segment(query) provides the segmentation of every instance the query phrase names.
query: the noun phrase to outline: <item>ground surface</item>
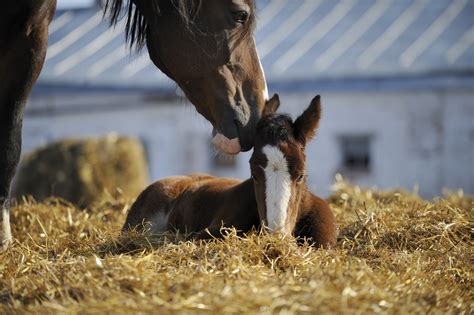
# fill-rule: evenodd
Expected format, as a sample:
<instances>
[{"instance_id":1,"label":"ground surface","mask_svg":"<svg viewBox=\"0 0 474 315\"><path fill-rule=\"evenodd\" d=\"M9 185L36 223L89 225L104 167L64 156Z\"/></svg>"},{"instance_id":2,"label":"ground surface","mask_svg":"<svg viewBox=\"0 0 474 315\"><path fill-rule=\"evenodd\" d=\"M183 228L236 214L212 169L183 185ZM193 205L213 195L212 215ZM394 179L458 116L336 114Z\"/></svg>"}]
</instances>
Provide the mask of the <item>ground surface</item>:
<instances>
[{"instance_id":1,"label":"ground surface","mask_svg":"<svg viewBox=\"0 0 474 315\"><path fill-rule=\"evenodd\" d=\"M180 242L171 234L167 240L148 240L137 235L117 236L129 204L118 197L83 212L64 202L52 200L41 203L27 202L13 208L14 235L17 239L13 247L0 255L0 313L132 313L137 310L146 313L212 313L216 312L249 313L335 313L343 314L390 313L473 313L473 199L455 193L429 202L407 193L369 191L339 183L338 191L329 199L340 224L340 239L335 250L317 250L307 246L297 247L292 240L260 235L241 238L231 235L226 240L203 243Z\"/></svg>"}]
</instances>

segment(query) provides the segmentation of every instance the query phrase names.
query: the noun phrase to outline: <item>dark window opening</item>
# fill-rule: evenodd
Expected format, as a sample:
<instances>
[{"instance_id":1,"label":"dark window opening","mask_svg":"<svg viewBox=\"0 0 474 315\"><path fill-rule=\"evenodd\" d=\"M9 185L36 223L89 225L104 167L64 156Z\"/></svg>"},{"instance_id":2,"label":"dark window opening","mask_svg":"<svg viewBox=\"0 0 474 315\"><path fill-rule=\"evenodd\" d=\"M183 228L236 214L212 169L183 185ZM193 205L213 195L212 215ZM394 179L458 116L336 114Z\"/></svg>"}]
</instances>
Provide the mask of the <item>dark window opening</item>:
<instances>
[{"instance_id":1,"label":"dark window opening","mask_svg":"<svg viewBox=\"0 0 474 315\"><path fill-rule=\"evenodd\" d=\"M346 171L369 172L371 168L372 159L371 156L371 136L344 136L340 138L340 142L342 157L342 171Z\"/></svg>"}]
</instances>

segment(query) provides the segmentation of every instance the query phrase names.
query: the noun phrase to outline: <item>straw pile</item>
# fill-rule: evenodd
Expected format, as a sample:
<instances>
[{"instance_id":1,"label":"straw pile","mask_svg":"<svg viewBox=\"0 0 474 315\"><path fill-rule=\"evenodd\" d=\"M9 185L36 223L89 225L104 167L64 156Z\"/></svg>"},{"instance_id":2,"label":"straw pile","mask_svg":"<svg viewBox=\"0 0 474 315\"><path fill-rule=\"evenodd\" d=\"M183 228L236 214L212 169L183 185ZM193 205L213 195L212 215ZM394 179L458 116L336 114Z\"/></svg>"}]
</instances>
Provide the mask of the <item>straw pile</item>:
<instances>
[{"instance_id":1,"label":"straw pile","mask_svg":"<svg viewBox=\"0 0 474 315\"><path fill-rule=\"evenodd\" d=\"M23 159L14 184L14 195L18 198L22 196L29 195L40 201L53 195L69 201L80 207L86 207L103 199L105 194L114 194L118 191L133 198L137 196L148 183L148 173L146 160L143 147L137 139L122 137L112 134L101 138L79 139L68 139L60 141L34 151Z\"/></svg>"},{"instance_id":2,"label":"straw pile","mask_svg":"<svg viewBox=\"0 0 474 315\"><path fill-rule=\"evenodd\" d=\"M387 313L441 313L472 314L473 258L473 199L454 192L441 199L426 201L410 193L366 190L339 182L336 191L330 200L339 222L341 234L336 248L332 250L319 250L306 246L296 246L293 241L263 234L240 238L231 231L226 239L200 243L180 242L180 236L170 235L155 239L148 239L136 234L117 236L130 202L123 199L107 200L92 209L83 212L63 201L52 199L39 203L26 201L13 209L13 228L17 243L0 256L0 313L129 313L137 312L161 314L174 313L333 313L344 314Z\"/></svg>"}]
</instances>

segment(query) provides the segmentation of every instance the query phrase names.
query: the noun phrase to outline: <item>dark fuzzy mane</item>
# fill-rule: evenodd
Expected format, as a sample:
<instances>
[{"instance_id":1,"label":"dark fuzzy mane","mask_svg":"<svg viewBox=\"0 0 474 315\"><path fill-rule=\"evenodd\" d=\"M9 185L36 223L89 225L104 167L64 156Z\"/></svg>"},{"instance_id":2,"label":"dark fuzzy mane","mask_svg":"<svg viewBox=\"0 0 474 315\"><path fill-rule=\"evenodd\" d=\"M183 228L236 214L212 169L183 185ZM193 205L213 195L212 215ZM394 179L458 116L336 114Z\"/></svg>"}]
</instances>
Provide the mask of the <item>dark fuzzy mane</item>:
<instances>
[{"instance_id":1,"label":"dark fuzzy mane","mask_svg":"<svg viewBox=\"0 0 474 315\"><path fill-rule=\"evenodd\" d=\"M129 44L131 48L135 47L139 50L145 46L148 24L144 15L136 6L132 0L107 0L104 9L104 14L109 16L111 25L116 25L125 16L126 22L125 30L126 40ZM204 0L146 0L152 2L153 15L158 17L170 11L177 13L181 18L183 22L191 32L194 24L194 20L201 7ZM255 20L253 13L251 20L247 23L245 33L251 32L254 28ZM251 6L254 14L255 8L253 0L246 0Z\"/></svg>"},{"instance_id":2,"label":"dark fuzzy mane","mask_svg":"<svg viewBox=\"0 0 474 315\"><path fill-rule=\"evenodd\" d=\"M143 13L139 10L131 0L107 0L104 9L104 14L109 16L111 25L115 25L124 17L123 13L125 10L126 20L126 24L125 29L126 39L132 49L133 46L139 49L145 47L148 24ZM201 7L203 0L195 0L191 1L187 0L170 0L166 1L160 0L146 0L153 3L152 7L155 12L152 13L158 17L171 8L180 15L186 25L191 24L195 15Z\"/></svg>"},{"instance_id":3,"label":"dark fuzzy mane","mask_svg":"<svg viewBox=\"0 0 474 315\"><path fill-rule=\"evenodd\" d=\"M135 6L131 1L127 0L107 0L104 9L104 16L109 15L110 20L110 24L115 26L122 17L122 12L126 6L127 8L127 18L125 30L126 38L131 47L135 46L140 50L145 44L146 36L147 24L143 15L137 10Z\"/></svg>"},{"instance_id":4,"label":"dark fuzzy mane","mask_svg":"<svg viewBox=\"0 0 474 315\"><path fill-rule=\"evenodd\" d=\"M293 120L289 115L285 114L274 114L264 118L258 123L257 128L257 137L264 139L265 142L272 143L276 143L280 141L290 141L294 138L292 124L293 126Z\"/></svg>"}]
</instances>

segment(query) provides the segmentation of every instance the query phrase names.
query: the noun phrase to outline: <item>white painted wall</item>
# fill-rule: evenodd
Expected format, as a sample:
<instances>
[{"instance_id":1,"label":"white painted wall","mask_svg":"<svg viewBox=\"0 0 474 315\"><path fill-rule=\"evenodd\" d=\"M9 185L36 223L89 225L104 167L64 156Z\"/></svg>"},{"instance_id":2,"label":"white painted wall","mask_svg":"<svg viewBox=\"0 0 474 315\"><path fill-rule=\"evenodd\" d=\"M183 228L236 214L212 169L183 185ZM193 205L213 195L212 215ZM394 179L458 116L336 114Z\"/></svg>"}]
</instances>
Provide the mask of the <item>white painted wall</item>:
<instances>
[{"instance_id":1,"label":"white painted wall","mask_svg":"<svg viewBox=\"0 0 474 315\"><path fill-rule=\"evenodd\" d=\"M445 188L457 189L462 188L468 193L474 193L474 148L474 91L427 91L385 92L375 93L358 92L344 93L323 93L322 98L324 112L320 130L316 138L307 149L309 174L313 190L319 191L326 195L329 187L340 166L341 160L337 137L346 134L373 134L372 158L373 168L370 173L355 180L358 184L383 188L402 187L411 191L418 184L420 193L425 196L438 195ZM297 104L303 99L309 101L313 95L284 95L282 99L283 109L295 114L300 113L302 105Z\"/></svg>"},{"instance_id":2,"label":"white painted wall","mask_svg":"<svg viewBox=\"0 0 474 315\"><path fill-rule=\"evenodd\" d=\"M353 179L359 185L386 188L402 187L411 190L418 184L422 195L429 196L438 195L443 188L464 189L466 193L474 193L474 92L466 90L426 91L361 92L322 92L323 117L317 137L307 148L309 183L312 190L324 196L328 195L336 173L340 170L341 156L338 137L342 135L367 134L373 135L372 157L373 167L370 173ZM245 178L249 176L248 160L251 153L240 154L233 169L216 169L213 164L210 140L211 127L191 106L177 100L158 101L138 95L98 95L90 94L48 97L32 97L25 117L23 133L25 153L37 146L60 138L92 136L113 132L139 137L144 141L149 155L151 178L156 179L166 176L196 172L206 172L219 176ZM306 108L314 94L281 94L282 104L281 111L290 113L295 117ZM56 108L72 108L81 104L82 111L55 113ZM103 104L116 104L101 110L96 109ZM49 108L50 112L38 110L42 108Z\"/></svg>"}]
</instances>

